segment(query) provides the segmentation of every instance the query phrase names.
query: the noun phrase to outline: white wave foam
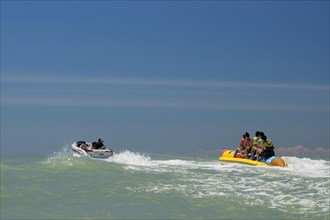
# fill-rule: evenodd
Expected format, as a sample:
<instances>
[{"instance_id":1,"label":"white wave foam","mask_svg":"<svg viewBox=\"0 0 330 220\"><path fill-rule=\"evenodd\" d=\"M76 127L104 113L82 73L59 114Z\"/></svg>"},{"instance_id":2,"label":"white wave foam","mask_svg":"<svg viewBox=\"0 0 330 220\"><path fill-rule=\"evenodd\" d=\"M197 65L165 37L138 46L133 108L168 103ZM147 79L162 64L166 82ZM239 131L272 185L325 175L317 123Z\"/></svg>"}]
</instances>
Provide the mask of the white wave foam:
<instances>
[{"instance_id":1,"label":"white wave foam","mask_svg":"<svg viewBox=\"0 0 330 220\"><path fill-rule=\"evenodd\" d=\"M257 167L239 164L223 164L217 161L197 161L192 158L186 159L174 159L172 158L159 160L155 160L145 154L133 152L126 150L119 153L105 160L109 162L114 162L127 165L126 168L129 169L159 172L184 172L188 170L195 169L223 172L232 172L256 174L263 170L267 170L271 169L280 171L283 170L293 175L319 178L325 177L330 175L329 171L330 165L329 161L319 160L315 160L307 158L283 157L284 160L288 162L289 166L285 168L279 167ZM268 175L272 175L273 173L269 171Z\"/></svg>"},{"instance_id":2,"label":"white wave foam","mask_svg":"<svg viewBox=\"0 0 330 220\"><path fill-rule=\"evenodd\" d=\"M218 161L212 162L201 162L192 160L178 159L151 159L151 157L141 153L133 152L126 150L117 154L112 157L106 159L106 161L119 163L125 165L127 169L138 170L157 172L186 172L186 170L195 169L217 170L221 168L219 165ZM165 157L168 158L168 156Z\"/></svg>"},{"instance_id":3,"label":"white wave foam","mask_svg":"<svg viewBox=\"0 0 330 220\"><path fill-rule=\"evenodd\" d=\"M117 153L113 155L114 156L107 159L105 160L109 162L114 162L123 164L139 166L153 166L153 164L150 158L150 157L147 156L143 154L131 152L131 151L126 150L122 152L121 151L118 155Z\"/></svg>"},{"instance_id":4,"label":"white wave foam","mask_svg":"<svg viewBox=\"0 0 330 220\"><path fill-rule=\"evenodd\" d=\"M212 161L197 161L193 158L185 159L174 159L167 156L162 158L169 158L167 159L151 159L151 157L141 153L126 150L119 153L115 153L114 156L104 160L106 161L119 163L125 165L127 169L131 169L160 172L181 172L193 169L207 170L217 172L225 172L234 173L232 172L242 173L247 172L251 174L255 174L260 172L260 170L268 169L283 170L293 175L320 178L330 176L330 162L323 160L316 160L308 158L284 157L282 158L290 165L286 168L274 167L255 167L246 165L231 163L233 164L223 164L216 160ZM46 163L52 163L59 160L70 165L72 165L71 161L73 156L80 157L80 155L73 153L70 146L66 145L58 152L54 152L53 155L47 158ZM271 175L272 171L268 174Z\"/></svg>"},{"instance_id":5,"label":"white wave foam","mask_svg":"<svg viewBox=\"0 0 330 220\"><path fill-rule=\"evenodd\" d=\"M149 157L146 158L142 157L139 166L143 166L143 163L147 164L144 169L137 169L141 171L146 171L167 172L172 174L175 181L158 179L147 184L127 188L128 190L136 192L168 193L172 192L179 193L192 198L225 197L230 201L247 206L262 206L267 202L269 208L274 208L286 212L320 216L329 211L329 190L328 185L330 184L329 173L329 162L322 160L314 160L306 158L301 159L293 157L285 157L284 159L289 163L289 167L284 168L280 167L261 167L238 164L229 164L223 165L217 161L204 161L173 159L165 160L153 160ZM128 169L136 169L135 165ZM130 156L126 152L125 155ZM140 157L139 155L132 155Z\"/></svg>"},{"instance_id":6,"label":"white wave foam","mask_svg":"<svg viewBox=\"0 0 330 220\"><path fill-rule=\"evenodd\" d=\"M63 147L62 148L59 152L53 152L53 154L46 159L45 164L58 165L60 162L60 164L72 166L73 164L71 160L73 155L71 150L70 146L67 145Z\"/></svg>"},{"instance_id":7,"label":"white wave foam","mask_svg":"<svg viewBox=\"0 0 330 220\"><path fill-rule=\"evenodd\" d=\"M137 172L151 173L160 175L154 175L146 182L128 187L126 189L137 193L141 192L156 193L178 193L189 197L196 198L225 197L229 201L246 206L262 206L267 203L268 207L291 213L305 213L309 215L322 215L329 212L329 203L330 165L329 161L321 160L316 160L307 158L283 157L284 160L288 162L289 166L285 168L279 167L262 167L237 164L223 164L215 159L212 161L200 161L193 158L188 158L184 159L166 156L158 157L148 156L144 154L126 150L119 153L115 153L113 157L101 161L117 163L122 165L125 169ZM73 159L71 150L69 146L65 146L61 151L56 153L47 159L47 163L51 164L67 166L73 166L72 162L79 163L80 158ZM85 162L89 161L88 167L95 163L95 161L85 159ZM166 178L161 175L166 172ZM168 179L168 174L172 177ZM83 162L82 166L87 165ZM321 209L323 213L319 213Z\"/></svg>"},{"instance_id":8,"label":"white wave foam","mask_svg":"<svg viewBox=\"0 0 330 220\"><path fill-rule=\"evenodd\" d=\"M287 157L283 157L283 159L287 161L288 165L289 163L288 169L291 173L295 175L313 177L317 178L328 177L330 176L330 163L329 161L321 160L316 160L308 158Z\"/></svg>"}]
</instances>

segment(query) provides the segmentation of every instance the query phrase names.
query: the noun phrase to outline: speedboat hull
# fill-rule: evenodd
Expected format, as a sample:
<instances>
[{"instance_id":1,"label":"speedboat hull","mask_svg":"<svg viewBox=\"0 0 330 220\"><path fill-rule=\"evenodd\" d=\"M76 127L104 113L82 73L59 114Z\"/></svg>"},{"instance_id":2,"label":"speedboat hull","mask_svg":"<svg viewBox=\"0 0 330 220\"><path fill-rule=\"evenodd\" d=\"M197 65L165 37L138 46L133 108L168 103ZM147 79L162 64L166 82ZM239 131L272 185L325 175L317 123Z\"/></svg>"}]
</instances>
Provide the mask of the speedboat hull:
<instances>
[{"instance_id":1,"label":"speedboat hull","mask_svg":"<svg viewBox=\"0 0 330 220\"><path fill-rule=\"evenodd\" d=\"M71 149L76 153L82 156L88 156L92 158L102 159L106 159L112 156L113 156L113 151L110 149L82 149L80 146L82 143L88 145L86 146L91 146L91 143L86 142L82 141L78 141L80 142L75 142L71 145Z\"/></svg>"},{"instance_id":2,"label":"speedboat hull","mask_svg":"<svg viewBox=\"0 0 330 220\"><path fill-rule=\"evenodd\" d=\"M289 165L281 158L276 156L274 156L268 158L260 157L260 159L259 161L248 159L249 158L234 157L234 152L236 151L224 149L222 154L219 158L219 161L228 162L239 163L251 165L262 166L276 166L285 167Z\"/></svg>"}]
</instances>

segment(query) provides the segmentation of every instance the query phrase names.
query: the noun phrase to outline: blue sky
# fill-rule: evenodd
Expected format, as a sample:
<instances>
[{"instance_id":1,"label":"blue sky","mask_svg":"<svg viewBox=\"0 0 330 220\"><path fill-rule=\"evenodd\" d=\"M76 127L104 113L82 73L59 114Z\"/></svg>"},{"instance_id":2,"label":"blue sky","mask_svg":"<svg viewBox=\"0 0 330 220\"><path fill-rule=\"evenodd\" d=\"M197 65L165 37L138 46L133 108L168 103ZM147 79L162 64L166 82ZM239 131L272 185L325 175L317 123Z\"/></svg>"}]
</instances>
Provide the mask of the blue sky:
<instances>
[{"instance_id":1,"label":"blue sky","mask_svg":"<svg viewBox=\"0 0 330 220\"><path fill-rule=\"evenodd\" d=\"M320 147L329 149L329 1L323 1L123 1L1 1L1 154L29 153L49 154L77 140L93 141L100 137L112 148L155 153L173 153L182 154L204 150L215 150L227 146L237 145L243 132L247 131L253 134L257 130L262 130L277 146L286 148L301 145L311 148Z\"/></svg>"}]
</instances>

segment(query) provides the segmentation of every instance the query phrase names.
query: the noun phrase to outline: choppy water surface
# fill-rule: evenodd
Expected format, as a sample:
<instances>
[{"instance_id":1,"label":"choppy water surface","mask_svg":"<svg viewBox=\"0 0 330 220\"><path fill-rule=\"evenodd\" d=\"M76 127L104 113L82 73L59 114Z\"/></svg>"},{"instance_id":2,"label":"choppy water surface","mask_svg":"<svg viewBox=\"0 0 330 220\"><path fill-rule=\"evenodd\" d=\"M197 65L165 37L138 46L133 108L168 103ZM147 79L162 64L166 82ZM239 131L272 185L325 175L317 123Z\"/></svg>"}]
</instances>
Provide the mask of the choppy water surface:
<instances>
[{"instance_id":1,"label":"choppy water surface","mask_svg":"<svg viewBox=\"0 0 330 220\"><path fill-rule=\"evenodd\" d=\"M260 167L238 164L225 164L213 159L203 159L185 158L156 155L149 155L128 151L121 152L106 160L97 160L84 157L76 157L67 148L61 152L48 158L22 157L7 157L1 159L1 219L33 219L104 218L108 219L139 218L166 219L171 218L190 219L194 218L223 219L329 219L330 162L325 160L318 160L306 158L283 157L290 164L288 168L272 167Z\"/></svg>"}]
</instances>

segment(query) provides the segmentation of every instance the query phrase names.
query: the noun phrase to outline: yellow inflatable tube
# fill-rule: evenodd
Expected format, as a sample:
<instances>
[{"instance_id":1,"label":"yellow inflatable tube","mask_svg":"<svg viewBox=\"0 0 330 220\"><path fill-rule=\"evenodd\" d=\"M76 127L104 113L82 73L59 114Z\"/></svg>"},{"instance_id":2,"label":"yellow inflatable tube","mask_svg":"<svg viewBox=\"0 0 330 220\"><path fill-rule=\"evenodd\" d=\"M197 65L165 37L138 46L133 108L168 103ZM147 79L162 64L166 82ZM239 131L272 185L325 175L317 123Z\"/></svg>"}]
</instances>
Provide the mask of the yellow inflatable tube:
<instances>
[{"instance_id":1,"label":"yellow inflatable tube","mask_svg":"<svg viewBox=\"0 0 330 220\"><path fill-rule=\"evenodd\" d=\"M219 161L228 162L240 163L252 165L261 166L278 166L285 167L289 165L282 159L282 158L274 156L266 159L261 157L259 161L243 158L235 158L234 155L234 151L232 150L223 149L223 153L222 154L219 158Z\"/></svg>"}]
</instances>

